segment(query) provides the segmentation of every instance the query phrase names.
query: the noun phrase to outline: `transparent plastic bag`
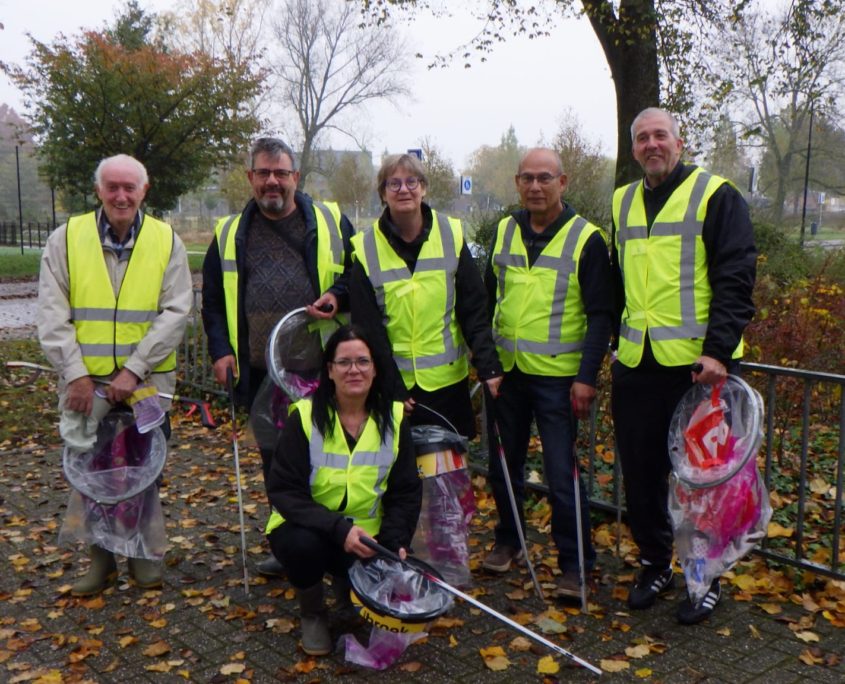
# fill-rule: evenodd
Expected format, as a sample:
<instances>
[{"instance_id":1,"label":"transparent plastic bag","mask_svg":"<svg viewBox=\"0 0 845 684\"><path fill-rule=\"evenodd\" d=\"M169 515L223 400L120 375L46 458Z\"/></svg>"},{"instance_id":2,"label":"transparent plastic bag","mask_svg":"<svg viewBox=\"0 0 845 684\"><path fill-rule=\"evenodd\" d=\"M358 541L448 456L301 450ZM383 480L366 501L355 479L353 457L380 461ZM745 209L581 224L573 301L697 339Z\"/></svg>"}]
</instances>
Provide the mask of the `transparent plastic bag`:
<instances>
[{"instance_id":1,"label":"transparent plastic bag","mask_svg":"<svg viewBox=\"0 0 845 684\"><path fill-rule=\"evenodd\" d=\"M728 570L765 537L772 511L767 493L755 459L762 437L760 428L763 416L763 404L759 394L736 376L729 376L724 385L715 387L696 385L683 397L673 416L669 438L669 448L673 466L668 503L679 561L683 569L690 597L695 605L703 599L712 581Z\"/></svg>"},{"instance_id":2,"label":"transparent plastic bag","mask_svg":"<svg viewBox=\"0 0 845 684\"><path fill-rule=\"evenodd\" d=\"M286 422L292 400L283 390L274 383L268 374L263 380L257 392L251 408L249 420L253 435L260 449L269 450L274 450L280 434ZM303 378L292 379L293 374L288 374L290 382L296 382L299 398L307 397L311 395L318 385L318 379L307 380Z\"/></svg>"},{"instance_id":3,"label":"transparent plastic bag","mask_svg":"<svg viewBox=\"0 0 845 684\"><path fill-rule=\"evenodd\" d=\"M424 478L422 484L423 494L420 514L412 545L416 557L430 564L439 571L448 583L459 587L469 585L471 580L468 543L470 522L476 509L474 495L465 459L466 443L463 437L440 426L413 426L412 433L420 475Z\"/></svg>"},{"instance_id":4,"label":"transparent plastic bag","mask_svg":"<svg viewBox=\"0 0 845 684\"><path fill-rule=\"evenodd\" d=\"M159 428L141 435L137 430L133 414L127 411L115 410L106 415L98 426L96 442L92 448L82 452L66 447L63 453L63 465L66 478L73 488L59 540L63 544L76 541L89 545L93 544L125 556L158 560L163 557L166 547L166 537L156 481L162 471L166 458L166 439Z\"/></svg>"},{"instance_id":5,"label":"transparent plastic bag","mask_svg":"<svg viewBox=\"0 0 845 684\"><path fill-rule=\"evenodd\" d=\"M361 644L353 634L341 635L340 642L344 649L346 662L376 670L385 670L396 662L412 643L428 636L427 632L403 633L392 632L376 627L372 627L367 647Z\"/></svg>"},{"instance_id":6,"label":"transparent plastic bag","mask_svg":"<svg viewBox=\"0 0 845 684\"><path fill-rule=\"evenodd\" d=\"M86 545L94 545L127 557L160 560L164 557L167 545L165 524L157 487L153 485L140 494L112 505L97 503L75 491L71 492L66 515L59 536L59 543L65 545L80 542Z\"/></svg>"},{"instance_id":7,"label":"transparent plastic bag","mask_svg":"<svg viewBox=\"0 0 845 684\"><path fill-rule=\"evenodd\" d=\"M365 562L355 561L349 571L349 578L355 594L364 604L380 613L402 620L424 621L432 619L446 611L453 603L451 595L440 589L422 574L403 563L398 563L388 559L377 557ZM407 564L415 563L425 568L426 564L409 557Z\"/></svg>"},{"instance_id":8,"label":"transparent plastic bag","mask_svg":"<svg viewBox=\"0 0 845 684\"><path fill-rule=\"evenodd\" d=\"M424 479L422 485L423 492L421 510L412 544L415 555L437 569L448 583L460 587L470 585L471 573L469 567L469 546L468 542L470 522L475 509L474 497L468 471L463 469Z\"/></svg>"}]
</instances>

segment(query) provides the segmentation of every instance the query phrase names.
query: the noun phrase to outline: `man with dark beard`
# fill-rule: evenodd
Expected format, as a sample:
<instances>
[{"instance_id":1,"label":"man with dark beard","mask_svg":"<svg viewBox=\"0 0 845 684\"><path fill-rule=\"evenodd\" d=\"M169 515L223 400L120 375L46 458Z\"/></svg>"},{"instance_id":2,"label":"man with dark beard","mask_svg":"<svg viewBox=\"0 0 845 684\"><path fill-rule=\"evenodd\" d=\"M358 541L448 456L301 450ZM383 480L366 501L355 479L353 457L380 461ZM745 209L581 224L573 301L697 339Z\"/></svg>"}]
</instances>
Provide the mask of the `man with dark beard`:
<instances>
[{"instance_id":1,"label":"man with dark beard","mask_svg":"<svg viewBox=\"0 0 845 684\"><path fill-rule=\"evenodd\" d=\"M353 231L351 224L334 202L317 202L296 189L300 178L292 149L278 138L259 138L252 146L247 174L254 195L241 213L219 219L203 265L203 320L216 381L225 385L229 369L236 379L235 398L240 404L250 407L267 372L265 354L268 337L276 323L290 311L304 306L314 318L329 318L348 306L346 272L350 255L349 240ZM282 566L271 556L257 566L261 575L282 575ZM261 448L263 471L266 479L273 448Z\"/></svg>"}]
</instances>

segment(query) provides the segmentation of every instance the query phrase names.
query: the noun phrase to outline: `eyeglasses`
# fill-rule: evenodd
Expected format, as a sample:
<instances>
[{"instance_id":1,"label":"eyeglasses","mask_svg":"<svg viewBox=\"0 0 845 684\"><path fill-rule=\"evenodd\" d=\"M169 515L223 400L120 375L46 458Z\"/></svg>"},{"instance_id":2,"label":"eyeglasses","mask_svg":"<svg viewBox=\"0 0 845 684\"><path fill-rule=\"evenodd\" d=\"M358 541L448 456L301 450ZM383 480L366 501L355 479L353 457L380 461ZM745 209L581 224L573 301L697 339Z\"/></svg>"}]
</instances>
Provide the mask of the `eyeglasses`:
<instances>
[{"instance_id":1,"label":"eyeglasses","mask_svg":"<svg viewBox=\"0 0 845 684\"><path fill-rule=\"evenodd\" d=\"M256 169L252 169L253 174L261 181L265 181L269 179L272 174L277 180L284 180L290 177L294 172L294 170L288 169L271 169L260 168Z\"/></svg>"},{"instance_id":2,"label":"eyeglasses","mask_svg":"<svg viewBox=\"0 0 845 684\"><path fill-rule=\"evenodd\" d=\"M416 177L409 177L405 179L392 178L386 181L385 187L392 192L399 192L403 185L410 191L416 190L420 183L420 179Z\"/></svg>"},{"instance_id":3,"label":"eyeglasses","mask_svg":"<svg viewBox=\"0 0 845 684\"><path fill-rule=\"evenodd\" d=\"M345 372L347 372L354 366L361 371L366 371L370 369L373 362L371 358L367 357L360 357L356 359L344 358L337 359L329 363L331 363Z\"/></svg>"},{"instance_id":4,"label":"eyeglasses","mask_svg":"<svg viewBox=\"0 0 845 684\"><path fill-rule=\"evenodd\" d=\"M540 186L547 186L554 180L560 177L561 174L554 175L549 173L543 173L536 175L527 173L523 173L516 176L517 179L521 185L528 186L533 185L535 179Z\"/></svg>"}]
</instances>

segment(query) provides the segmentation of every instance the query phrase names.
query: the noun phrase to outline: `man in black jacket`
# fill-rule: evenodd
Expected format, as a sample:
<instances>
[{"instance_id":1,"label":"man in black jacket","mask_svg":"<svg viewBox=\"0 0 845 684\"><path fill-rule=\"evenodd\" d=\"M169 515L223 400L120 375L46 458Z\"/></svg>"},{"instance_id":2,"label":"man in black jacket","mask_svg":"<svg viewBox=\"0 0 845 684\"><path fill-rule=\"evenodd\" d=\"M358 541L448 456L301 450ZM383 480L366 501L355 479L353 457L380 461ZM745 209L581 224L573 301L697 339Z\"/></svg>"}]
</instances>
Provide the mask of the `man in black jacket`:
<instances>
[{"instance_id":1,"label":"man in black jacket","mask_svg":"<svg viewBox=\"0 0 845 684\"><path fill-rule=\"evenodd\" d=\"M523 506L526 457L532 420L536 421L542 445L544 476L550 491L552 537L558 550L558 564L562 574L556 594L574 599L581 596L578 540L581 536L585 571L592 570L596 554L591 542L587 492L582 480L576 493L573 475L577 462L574 446L578 419L586 419L596 395L597 375L608 346L611 329L610 269L606 241L600 229L579 216L562 197L569 183L556 150L540 148L527 151L514 178L523 208L501 219L491 245L485 279L496 346L505 374L491 413L499 427L520 520L514 519L494 434L490 429L489 477L499 517L494 546L481 565L490 572L506 572L514 560L521 560L518 523L524 528ZM576 496L580 497L583 510L581 535L577 529Z\"/></svg>"},{"instance_id":2,"label":"man in black jacket","mask_svg":"<svg viewBox=\"0 0 845 684\"><path fill-rule=\"evenodd\" d=\"M247 174L254 194L241 214L221 218L217 223L214 237L206 255L203 268L203 320L216 381L225 385L229 368L236 377L236 401L250 408L267 371L265 357L267 340L275 324L290 311L304 306L314 318L330 318L340 310L348 310L347 271L350 261L349 240L353 231L351 224L334 203L313 201L309 196L296 190L300 175L295 166L294 154L287 144L277 138L259 138L252 146ZM259 573L271 575L281 574L281 567L272 557L259 564ZM273 448L261 448L265 481Z\"/></svg>"},{"instance_id":3,"label":"man in black jacket","mask_svg":"<svg viewBox=\"0 0 845 684\"><path fill-rule=\"evenodd\" d=\"M668 510L668 477L671 467L667 444L670 419L681 397L696 382L714 385L737 371L742 351L742 332L754 314L752 295L756 270L756 252L747 204L731 182L680 161L683 145L675 118L661 109L649 108L640 113L632 122L633 155L645 172L645 179L617 189L614 194L612 263L614 279L617 359L612 366L613 389L612 410L625 487L629 523L640 552L642 568L627 600L631 609L648 608L674 581L671 567L673 536ZM703 600L695 606L687 596L678 609L677 618L683 624L696 624L711 614L721 595L719 579L715 579Z\"/></svg>"}]
</instances>

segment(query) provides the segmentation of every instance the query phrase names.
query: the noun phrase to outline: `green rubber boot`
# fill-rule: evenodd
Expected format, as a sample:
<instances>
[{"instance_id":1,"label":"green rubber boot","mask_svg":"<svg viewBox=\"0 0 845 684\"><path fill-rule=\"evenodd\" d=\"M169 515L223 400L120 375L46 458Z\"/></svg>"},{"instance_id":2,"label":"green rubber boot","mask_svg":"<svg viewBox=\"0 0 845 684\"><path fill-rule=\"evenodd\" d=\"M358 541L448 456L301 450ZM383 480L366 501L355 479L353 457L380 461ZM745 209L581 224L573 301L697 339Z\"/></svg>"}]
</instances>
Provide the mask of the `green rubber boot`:
<instances>
[{"instance_id":1,"label":"green rubber boot","mask_svg":"<svg viewBox=\"0 0 845 684\"><path fill-rule=\"evenodd\" d=\"M323 585L322 581L306 589L297 589L297 595L300 606L301 627L302 633L302 647L307 655L326 655L332 652L333 645L329 631L323 593Z\"/></svg>"},{"instance_id":2,"label":"green rubber boot","mask_svg":"<svg viewBox=\"0 0 845 684\"><path fill-rule=\"evenodd\" d=\"M89 549L89 555L91 563L87 573L73 584L71 590L71 595L79 597L91 596L99 593L116 582L118 574L117 567L113 553L93 544Z\"/></svg>"},{"instance_id":3,"label":"green rubber boot","mask_svg":"<svg viewBox=\"0 0 845 684\"><path fill-rule=\"evenodd\" d=\"M162 587L162 574L160 562L147 559L129 557L128 562L130 575L134 581L135 585L143 589L156 589Z\"/></svg>"}]
</instances>

